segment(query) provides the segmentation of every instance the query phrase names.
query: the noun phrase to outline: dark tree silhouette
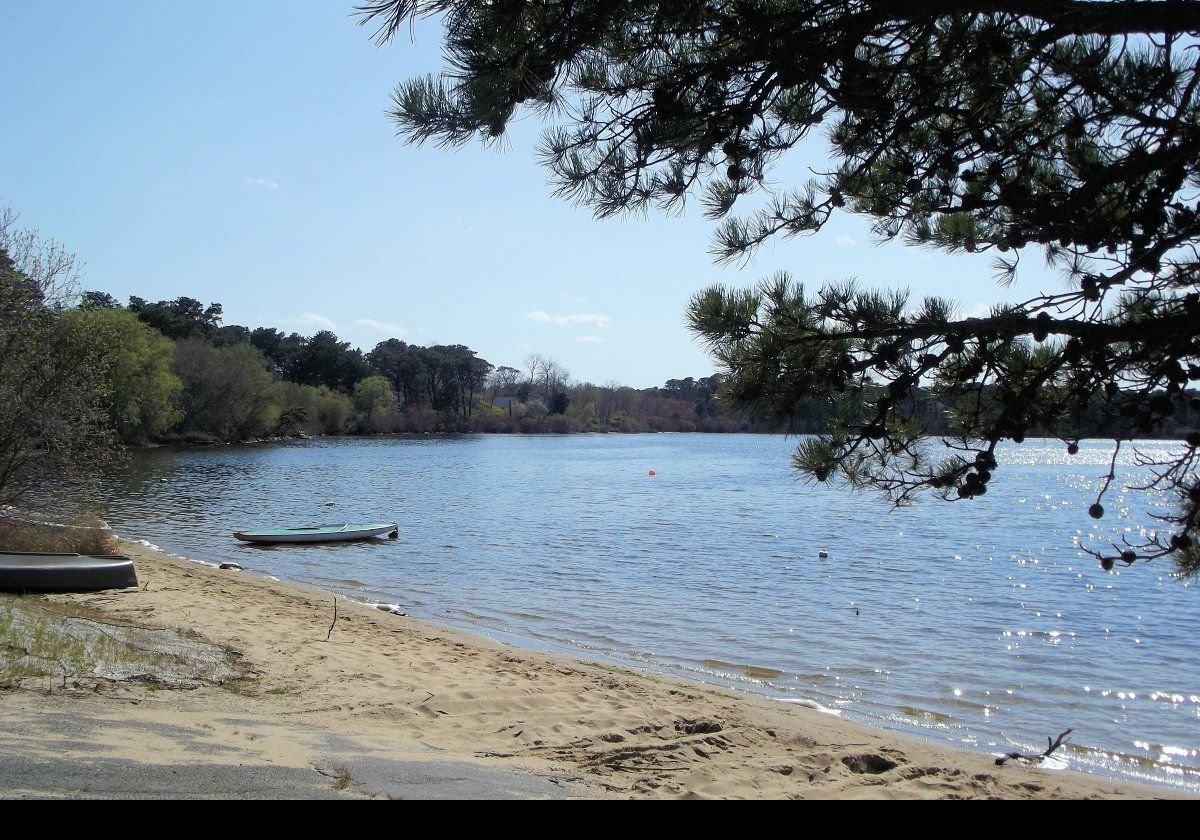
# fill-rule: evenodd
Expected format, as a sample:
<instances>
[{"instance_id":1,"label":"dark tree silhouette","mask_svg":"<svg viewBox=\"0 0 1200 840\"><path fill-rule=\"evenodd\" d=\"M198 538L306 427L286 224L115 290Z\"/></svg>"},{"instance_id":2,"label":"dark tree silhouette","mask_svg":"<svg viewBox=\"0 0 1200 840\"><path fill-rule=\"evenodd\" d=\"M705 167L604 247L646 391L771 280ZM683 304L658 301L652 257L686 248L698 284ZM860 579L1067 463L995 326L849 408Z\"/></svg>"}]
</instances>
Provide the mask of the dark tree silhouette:
<instances>
[{"instance_id":1,"label":"dark tree silhouette","mask_svg":"<svg viewBox=\"0 0 1200 840\"><path fill-rule=\"evenodd\" d=\"M1034 434L1057 436L1072 454L1082 436L1121 438L1180 432L1181 448L1164 462L1141 459L1152 477L1143 487L1177 493L1181 506L1158 531L1131 543L1091 549L1106 567L1173 554L1185 572L1200 571L1197 395L1188 385L1200 378L1200 313L1196 247L1200 234L1200 130L1196 99L1200 3L1187 0L1001 2L990 0L732 0L610 3L584 0L477 3L464 0L376 0L358 8L382 44L418 15L442 15L448 71L399 84L392 109L400 136L411 142L497 141L522 108L542 115L549 124L540 152L560 195L592 207L600 217L655 205L672 212L696 195L717 226L712 250L719 261L741 260L771 237L812 233L842 210L871 216L877 236L945 250L994 253L1000 282L1011 282L1022 260L1039 251L1070 280L1067 290L996 308L985 318L960 318L948 300L910 301L904 292L868 292L848 283L811 290L783 275L750 290L712 288L694 297L689 320L724 368L726 396L787 422L806 397L829 398L829 433L800 444L793 461L810 478L882 489L897 504L928 488L949 499L985 494L998 464L998 445ZM816 131L828 137L833 166L793 190L767 180L773 162ZM913 399L915 389L930 390L952 413L948 456L924 439L927 401ZM765 206L743 217L733 213L741 198L766 193ZM1090 513L1102 516L1106 480Z\"/></svg>"},{"instance_id":2,"label":"dark tree silhouette","mask_svg":"<svg viewBox=\"0 0 1200 840\"><path fill-rule=\"evenodd\" d=\"M218 332L222 315L222 306L218 303L212 303L207 308L198 300L187 297L180 297L172 301L148 302L138 296L130 296L128 309L133 312L143 321L173 340L192 338L212 338Z\"/></svg>"}]
</instances>

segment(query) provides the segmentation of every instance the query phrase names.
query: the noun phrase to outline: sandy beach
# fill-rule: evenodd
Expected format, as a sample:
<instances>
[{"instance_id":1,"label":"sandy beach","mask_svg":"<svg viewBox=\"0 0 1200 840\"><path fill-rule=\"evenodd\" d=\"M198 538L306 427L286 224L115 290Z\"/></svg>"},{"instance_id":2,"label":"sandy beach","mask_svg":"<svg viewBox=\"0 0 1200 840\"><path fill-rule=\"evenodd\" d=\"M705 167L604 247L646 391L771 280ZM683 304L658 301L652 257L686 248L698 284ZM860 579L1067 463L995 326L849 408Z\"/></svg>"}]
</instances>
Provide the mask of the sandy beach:
<instances>
[{"instance_id":1,"label":"sandy beach","mask_svg":"<svg viewBox=\"0 0 1200 840\"><path fill-rule=\"evenodd\" d=\"M812 709L605 665L519 649L469 634L346 601L329 593L171 557L136 544L123 545L135 557L141 588L90 595L49 596L98 609L114 623L174 629L191 640L223 649L228 670L182 689L151 680L40 681L0 695L0 752L14 771L0 777L0 797L394 797L399 798L1176 798L1176 791L1038 767L996 766L990 757L863 726Z\"/></svg>"}]
</instances>

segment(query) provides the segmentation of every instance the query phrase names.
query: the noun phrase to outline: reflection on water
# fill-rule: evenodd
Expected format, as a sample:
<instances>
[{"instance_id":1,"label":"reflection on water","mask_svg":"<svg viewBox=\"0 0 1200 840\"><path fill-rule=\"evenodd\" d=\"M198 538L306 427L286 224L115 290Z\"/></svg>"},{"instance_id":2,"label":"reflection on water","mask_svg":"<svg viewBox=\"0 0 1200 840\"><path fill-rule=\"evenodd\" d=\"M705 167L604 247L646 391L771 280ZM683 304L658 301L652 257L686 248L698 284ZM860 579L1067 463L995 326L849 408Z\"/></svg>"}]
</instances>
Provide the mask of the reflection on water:
<instances>
[{"instance_id":1,"label":"reflection on water","mask_svg":"<svg viewBox=\"0 0 1200 840\"><path fill-rule=\"evenodd\" d=\"M105 516L123 535L148 539L167 551L312 583L364 600L399 604L407 612L533 645L597 656L792 700L811 700L859 719L995 752L1042 749L1045 737L1075 727L1069 766L1200 789L1200 652L1200 608L1196 588L1171 578L1165 562L1106 574L1075 545L1105 543L1153 523L1146 510L1169 510L1170 499L1117 493L1105 499L1109 514L1095 522L1085 512L1108 465L1109 449L1094 444L1072 458L1059 443L1035 442L1009 449L987 497L949 505L931 500L894 512L879 498L800 484L786 464L793 441L771 436L597 436L349 440L140 452L106 484ZM234 541L232 531L318 521L400 521L400 541L258 548Z\"/></svg>"}]
</instances>

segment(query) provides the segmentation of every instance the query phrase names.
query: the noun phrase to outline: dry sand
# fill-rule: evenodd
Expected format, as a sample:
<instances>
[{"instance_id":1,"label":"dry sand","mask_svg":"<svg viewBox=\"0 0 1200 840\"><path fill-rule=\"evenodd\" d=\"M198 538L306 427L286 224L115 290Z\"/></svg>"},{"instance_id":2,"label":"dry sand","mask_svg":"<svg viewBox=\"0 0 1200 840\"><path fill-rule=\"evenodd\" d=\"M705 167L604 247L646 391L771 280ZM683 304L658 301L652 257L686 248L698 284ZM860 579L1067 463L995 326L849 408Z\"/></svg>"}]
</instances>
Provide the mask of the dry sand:
<instances>
[{"instance_id":1,"label":"dry sand","mask_svg":"<svg viewBox=\"0 0 1200 840\"><path fill-rule=\"evenodd\" d=\"M266 768L320 779L319 789L359 796L562 796L637 798L1127 798L1176 797L1172 790L1035 767L995 766L992 758L852 723L814 710L668 678L522 649L338 599L338 618L331 630L334 597L329 593L174 558L136 545L125 546L136 558L141 589L91 595L53 596L87 604L108 614L113 622L177 628L228 649L243 678L184 690L143 682L97 682L63 686L39 685L0 695L0 756L56 760L83 767L115 762L155 774L212 772ZM421 777L426 786L389 786L389 774L413 762L447 762L528 779L543 787L455 787L434 774ZM57 789L1 781L0 795L89 795L76 781ZM315 787L258 789L263 796L311 796ZM203 795L199 789L163 786L161 796ZM132 795L131 789L99 786L90 795ZM87 721L86 733L62 726L64 720ZM238 795L218 786L212 795Z\"/></svg>"}]
</instances>

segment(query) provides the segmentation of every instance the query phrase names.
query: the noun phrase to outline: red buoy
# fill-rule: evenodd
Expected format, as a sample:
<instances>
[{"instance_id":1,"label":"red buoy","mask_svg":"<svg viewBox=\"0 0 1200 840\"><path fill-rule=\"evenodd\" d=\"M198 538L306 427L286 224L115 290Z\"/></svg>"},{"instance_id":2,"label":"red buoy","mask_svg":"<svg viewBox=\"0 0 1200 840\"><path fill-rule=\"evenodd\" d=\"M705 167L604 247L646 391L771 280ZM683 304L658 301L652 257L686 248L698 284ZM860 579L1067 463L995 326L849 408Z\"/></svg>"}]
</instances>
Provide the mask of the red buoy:
<instances>
[{"instance_id":1,"label":"red buoy","mask_svg":"<svg viewBox=\"0 0 1200 840\"><path fill-rule=\"evenodd\" d=\"M654 476L656 475L656 471L654 469L650 469L648 473L649 476Z\"/></svg>"}]
</instances>

